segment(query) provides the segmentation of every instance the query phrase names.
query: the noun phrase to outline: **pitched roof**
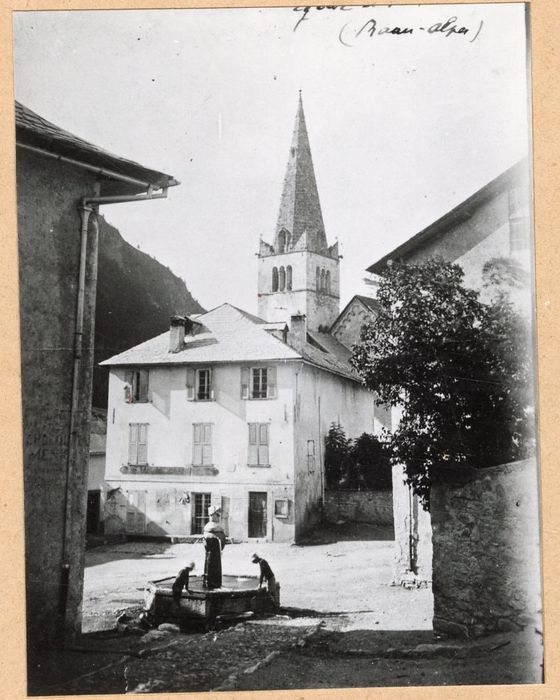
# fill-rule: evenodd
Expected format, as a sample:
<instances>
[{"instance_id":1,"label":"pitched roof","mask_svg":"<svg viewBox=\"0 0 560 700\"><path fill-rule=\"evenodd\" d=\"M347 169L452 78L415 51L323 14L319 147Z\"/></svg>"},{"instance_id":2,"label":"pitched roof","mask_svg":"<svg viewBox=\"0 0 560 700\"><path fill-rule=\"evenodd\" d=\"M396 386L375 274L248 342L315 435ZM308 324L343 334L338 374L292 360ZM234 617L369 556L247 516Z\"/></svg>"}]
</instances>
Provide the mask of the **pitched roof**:
<instances>
[{"instance_id":1,"label":"pitched roof","mask_svg":"<svg viewBox=\"0 0 560 700\"><path fill-rule=\"evenodd\" d=\"M311 342L304 343L303 348L296 350L268 332L266 321L226 303L196 318L206 330L185 338L184 349L174 353L169 352L169 331L136 346L100 363L104 366L155 366L244 362L281 361L302 359L328 371L339 374L355 381L360 381L348 362L348 350L328 334L307 332Z\"/></svg>"},{"instance_id":2,"label":"pitched roof","mask_svg":"<svg viewBox=\"0 0 560 700\"><path fill-rule=\"evenodd\" d=\"M298 106L292 140L286 171L276 229L274 247L277 253L280 249L278 238L280 232L285 229L291 233L293 247L306 231L307 236L306 249L319 252L327 248L327 243L307 131L301 95L300 91Z\"/></svg>"},{"instance_id":3,"label":"pitched roof","mask_svg":"<svg viewBox=\"0 0 560 700\"><path fill-rule=\"evenodd\" d=\"M57 155L77 160L86 164L139 180L157 189L178 184L172 176L143 166L135 162L110 153L48 121L22 104L16 101L15 105L16 119L16 140L19 145L33 146Z\"/></svg>"},{"instance_id":4,"label":"pitched roof","mask_svg":"<svg viewBox=\"0 0 560 700\"><path fill-rule=\"evenodd\" d=\"M367 268L368 272L382 274L384 268L389 260L405 259L409 255L413 254L426 245L443 236L453 227L468 220L476 210L485 203L511 185L514 180L525 174L528 169L527 159L523 158L493 180L485 185L468 198L449 211L433 223L410 238Z\"/></svg>"}]
</instances>

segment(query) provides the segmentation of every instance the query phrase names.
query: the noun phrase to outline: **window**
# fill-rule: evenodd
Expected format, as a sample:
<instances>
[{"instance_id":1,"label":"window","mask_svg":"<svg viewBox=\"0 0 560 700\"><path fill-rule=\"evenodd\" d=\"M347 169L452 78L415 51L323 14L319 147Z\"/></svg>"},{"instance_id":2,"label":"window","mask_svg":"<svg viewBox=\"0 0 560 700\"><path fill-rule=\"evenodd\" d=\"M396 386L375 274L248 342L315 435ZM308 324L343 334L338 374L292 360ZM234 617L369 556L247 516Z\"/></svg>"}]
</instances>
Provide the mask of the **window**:
<instances>
[{"instance_id":1,"label":"window","mask_svg":"<svg viewBox=\"0 0 560 700\"><path fill-rule=\"evenodd\" d=\"M213 461L212 448L212 424L208 423L197 423L193 425L193 466L207 466L212 465Z\"/></svg>"},{"instance_id":2,"label":"window","mask_svg":"<svg viewBox=\"0 0 560 700\"><path fill-rule=\"evenodd\" d=\"M249 437L248 464L252 466L269 466L269 423L249 423Z\"/></svg>"},{"instance_id":3,"label":"window","mask_svg":"<svg viewBox=\"0 0 560 700\"><path fill-rule=\"evenodd\" d=\"M292 290L292 269L291 265L288 265L286 269L286 289L288 290Z\"/></svg>"},{"instance_id":4,"label":"window","mask_svg":"<svg viewBox=\"0 0 560 700\"><path fill-rule=\"evenodd\" d=\"M191 534L202 534L205 525L208 521L208 509L211 504L211 493L193 493L193 502L191 528Z\"/></svg>"},{"instance_id":5,"label":"window","mask_svg":"<svg viewBox=\"0 0 560 700\"><path fill-rule=\"evenodd\" d=\"M187 368L187 399L201 401L214 399L214 392L212 388L212 370L209 368L201 368L199 369Z\"/></svg>"},{"instance_id":6,"label":"window","mask_svg":"<svg viewBox=\"0 0 560 700\"><path fill-rule=\"evenodd\" d=\"M283 231L281 231L278 236L278 249L279 247L278 253L280 253L281 254L285 252L286 238L286 233Z\"/></svg>"},{"instance_id":7,"label":"window","mask_svg":"<svg viewBox=\"0 0 560 700\"><path fill-rule=\"evenodd\" d=\"M278 283L279 285L278 276L278 269L279 268L275 267L272 270L272 291L274 292L278 291Z\"/></svg>"},{"instance_id":8,"label":"window","mask_svg":"<svg viewBox=\"0 0 560 700\"><path fill-rule=\"evenodd\" d=\"M279 289L280 291L284 291L286 282L286 276L284 267L282 265L279 270Z\"/></svg>"},{"instance_id":9,"label":"window","mask_svg":"<svg viewBox=\"0 0 560 700\"><path fill-rule=\"evenodd\" d=\"M325 291L325 271L326 270L322 269L320 275L320 290L321 292Z\"/></svg>"},{"instance_id":10,"label":"window","mask_svg":"<svg viewBox=\"0 0 560 700\"><path fill-rule=\"evenodd\" d=\"M129 423L129 454L128 463L131 465L147 465L147 434L148 424L142 423Z\"/></svg>"},{"instance_id":11,"label":"window","mask_svg":"<svg viewBox=\"0 0 560 700\"><path fill-rule=\"evenodd\" d=\"M125 377L126 386L125 387L125 400L129 403L148 402L148 380L149 374L148 370L143 369L139 370L130 370L126 372Z\"/></svg>"},{"instance_id":12,"label":"window","mask_svg":"<svg viewBox=\"0 0 560 700\"><path fill-rule=\"evenodd\" d=\"M309 474L315 471L315 440L307 440L307 466Z\"/></svg>"},{"instance_id":13,"label":"window","mask_svg":"<svg viewBox=\"0 0 560 700\"><path fill-rule=\"evenodd\" d=\"M320 291L320 268L318 267L316 267L316 290L319 291Z\"/></svg>"},{"instance_id":14,"label":"window","mask_svg":"<svg viewBox=\"0 0 560 700\"><path fill-rule=\"evenodd\" d=\"M276 367L259 367L257 368L241 368L241 397L244 399L269 399L276 398Z\"/></svg>"},{"instance_id":15,"label":"window","mask_svg":"<svg viewBox=\"0 0 560 700\"><path fill-rule=\"evenodd\" d=\"M326 272L325 279L325 291L330 294L331 288L330 275L330 271L327 270Z\"/></svg>"},{"instance_id":16,"label":"window","mask_svg":"<svg viewBox=\"0 0 560 700\"><path fill-rule=\"evenodd\" d=\"M288 518L289 512L289 503L288 499L276 499L274 503L274 513L275 517L280 518Z\"/></svg>"},{"instance_id":17,"label":"window","mask_svg":"<svg viewBox=\"0 0 560 700\"><path fill-rule=\"evenodd\" d=\"M267 398L267 378L268 372L267 368L252 368L251 385L251 398Z\"/></svg>"}]
</instances>

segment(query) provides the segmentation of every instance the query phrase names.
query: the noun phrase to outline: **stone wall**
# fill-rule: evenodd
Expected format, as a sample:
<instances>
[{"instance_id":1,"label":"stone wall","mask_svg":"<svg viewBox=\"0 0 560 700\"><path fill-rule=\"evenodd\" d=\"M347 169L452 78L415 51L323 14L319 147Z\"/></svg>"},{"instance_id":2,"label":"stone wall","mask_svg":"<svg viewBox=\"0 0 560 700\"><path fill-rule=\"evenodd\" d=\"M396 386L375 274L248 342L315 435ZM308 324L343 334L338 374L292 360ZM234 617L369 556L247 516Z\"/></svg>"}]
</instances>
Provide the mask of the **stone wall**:
<instances>
[{"instance_id":1,"label":"stone wall","mask_svg":"<svg viewBox=\"0 0 560 700\"><path fill-rule=\"evenodd\" d=\"M434 629L455 635L475 637L496 632L521 629L531 622L540 627L541 588L540 577L538 472L534 459L481 470L462 468L438 470L431 493L431 511L433 534L433 565Z\"/></svg>"},{"instance_id":2,"label":"stone wall","mask_svg":"<svg viewBox=\"0 0 560 700\"><path fill-rule=\"evenodd\" d=\"M387 526L393 526L393 504L391 491L325 491L324 516L327 522L336 523L341 521L350 522L361 522Z\"/></svg>"},{"instance_id":3,"label":"stone wall","mask_svg":"<svg viewBox=\"0 0 560 700\"><path fill-rule=\"evenodd\" d=\"M87 475L93 355L93 332L97 254L97 239L93 216L89 222L81 367L78 378L77 425L78 443L76 452L72 451L69 440L72 393L74 333L77 300L81 220L78 207L81 198L94 191L95 175L17 148L17 173L19 268L24 468L27 628L28 649L63 632L80 631L87 491Z\"/></svg>"}]
</instances>

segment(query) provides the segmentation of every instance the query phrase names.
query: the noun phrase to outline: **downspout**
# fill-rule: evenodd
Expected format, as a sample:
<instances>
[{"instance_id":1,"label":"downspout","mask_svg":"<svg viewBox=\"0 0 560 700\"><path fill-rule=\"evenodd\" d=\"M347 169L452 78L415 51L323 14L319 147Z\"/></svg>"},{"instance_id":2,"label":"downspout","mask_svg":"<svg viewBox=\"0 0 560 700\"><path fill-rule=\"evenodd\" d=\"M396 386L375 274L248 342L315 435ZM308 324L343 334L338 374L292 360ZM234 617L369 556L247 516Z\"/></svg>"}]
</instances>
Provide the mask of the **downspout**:
<instances>
[{"instance_id":1,"label":"downspout","mask_svg":"<svg viewBox=\"0 0 560 700\"><path fill-rule=\"evenodd\" d=\"M152 186L148 185L146 194L133 196L96 196L82 198L79 208L81 218L79 271L78 276L78 290L74 339L72 389L69 424L69 434L64 511L63 547L59 606L60 626L59 633L62 637L66 632L66 615L70 582L72 526L73 521L72 514L73 505L71 489L77 457L79 432L78 427L78 416L80 385L80 376L82 369L83 339L87 260L88 240L88 228L91 214L94 214L94 222L97 236L97 215L99 205L166 198L168 187L163 187L161 193L154 194ZM175 179L168 183L170 187L179 183ZM95 190L99 192L99 182Z\"/></svg>"},{"instance_id":2,"label":"downspout","mask_svg":"<svg viewBox=\"0 0 560 700\"><path fill-rule=\"evenodd\" d=\"M87 261L88 231L89 220L94 209L84 198L79 207L81 219L79 268L78 279L78 289L74 338L72 388L70 412L70 428L66 475L65 502L65 508L60 605L61 633L65 632L66 609L69 589L70 569L70 558L72 531L72 486L74 466L76 462L78 429L77 423L80 385L80 375L82 367L83 337L85 298L85 284Z\"/></svg>"}]
</instances>

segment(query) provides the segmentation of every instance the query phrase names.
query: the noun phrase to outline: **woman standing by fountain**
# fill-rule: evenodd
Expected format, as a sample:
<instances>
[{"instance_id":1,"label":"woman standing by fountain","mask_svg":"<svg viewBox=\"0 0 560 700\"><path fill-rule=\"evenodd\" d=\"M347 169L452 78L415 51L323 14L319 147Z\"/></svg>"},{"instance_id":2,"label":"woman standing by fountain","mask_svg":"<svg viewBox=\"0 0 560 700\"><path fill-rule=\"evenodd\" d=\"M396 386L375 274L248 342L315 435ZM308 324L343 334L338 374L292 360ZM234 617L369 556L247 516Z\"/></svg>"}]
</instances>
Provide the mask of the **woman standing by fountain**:
<instances>
[{"instance_id":1,"label":"woman standing by fountain","mask_svg":"<svg viewBox=\"0 0 560 700\"><path fill-rule=\"evenodd\" d=\"M208 510L208 514L210 518L209 522L205 526L203 532L206 553L204 570L203 587L210 589L220 588L222 585L222 576L221 553L225 544L225 532L220 522L221 513L219 508L211 505Z\"/></svg>"}]
</instances>

